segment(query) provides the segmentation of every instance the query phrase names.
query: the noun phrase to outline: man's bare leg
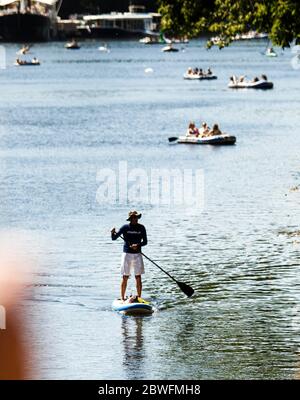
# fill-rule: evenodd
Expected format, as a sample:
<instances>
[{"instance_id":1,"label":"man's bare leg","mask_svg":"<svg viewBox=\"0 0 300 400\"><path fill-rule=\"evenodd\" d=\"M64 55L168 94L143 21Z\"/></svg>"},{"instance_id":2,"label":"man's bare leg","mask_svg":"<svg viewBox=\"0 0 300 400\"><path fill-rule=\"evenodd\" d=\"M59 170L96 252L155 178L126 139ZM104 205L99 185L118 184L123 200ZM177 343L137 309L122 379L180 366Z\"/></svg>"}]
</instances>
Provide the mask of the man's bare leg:
<instances>
[{"instance_id":1,"label":"man's bare leg","mask_svg":"<svg viewBox=\"0 0 300 400\"><path fill-rule=\"evenodd\" d=\"M136 277L135 275L136 280L136 284L137 292L138 297L141 298L142 294L142 282L141 275L137 275Z\"/></svg>"},{"instance_id":2,"label":"man's bare leg","mask_svg":"<svg viewBox=\"0 0 300 400\"><path fill-rule=\"evenodd\" d=\"M125 296L126 292L127 284L129 276L123 275L122 281L121 284L121 298L124 302L125 299Z\"/></svg>"}]
</instances>

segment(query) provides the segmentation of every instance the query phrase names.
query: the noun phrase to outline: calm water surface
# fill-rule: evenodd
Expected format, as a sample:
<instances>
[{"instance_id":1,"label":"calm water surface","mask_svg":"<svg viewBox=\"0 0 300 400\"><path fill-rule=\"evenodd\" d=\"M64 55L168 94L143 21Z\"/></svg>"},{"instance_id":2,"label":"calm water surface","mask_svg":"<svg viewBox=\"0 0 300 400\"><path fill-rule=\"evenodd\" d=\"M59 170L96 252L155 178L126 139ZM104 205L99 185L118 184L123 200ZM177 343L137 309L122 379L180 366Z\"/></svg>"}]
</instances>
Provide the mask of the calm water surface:
<instances>
[{"instance_id":1,"label":"calm water surface","mask_svg":"<svg viewBox=\"0 0 300 400\"><path fill-rule=\"evenodd\" d=\"M6 45L8 68L0 72L1 95L0 112L0 219L2 228L25 229L36 239L33 251L44 253L44 261L35 275L33 298L28 297L25 304L30 313L38 354L37 378L146 379L162 379L295 378L299 371L300 320L299 311L299 280L300 238L297 234L300 216L299 192L289 190L299 184L300 108L300 72L291 67L292 51L280 52L276 60L263 57L266 42L248 42L233 44L229 49L205 51L203 42L192 42L180 53L165 54L160 52L160 47L120 41L111 43L111 53L103 54L96 50L101 43L87 41L79 52L64 51L63 43L37 44L33 50L43 63L39 68L17 68L12 66L18 45ZM203 170L205 179L205 208L199 211L176 206L159 207L141 202L125 205L96 203L97 173L101 168L118 168L119 160L128 161L128 168L190 168ZM152 317L142 318L123 317L111 311L111 302L119 294L119 268L122 242L110 242L110 227L123 225L129 208L138 208L143 212L150 243L145 252L177 277L193 286L197 293L190 301L155 267L147 262L143 296L155 302L157 310ZM219 122L223 130L237 136L237 145L232 147L189 146L169 145L168 137L183 134L189 120ZM229 76L235 73L252 76L265 73L276 85L272 91L230 91L227 86ZM211 67L220 79L210 82L187 82L181 78L188 66ZM145 68L153 68L153 74L145 74ZM132 280L128 289L135 288Z\"/></svg>"}]
</instances>

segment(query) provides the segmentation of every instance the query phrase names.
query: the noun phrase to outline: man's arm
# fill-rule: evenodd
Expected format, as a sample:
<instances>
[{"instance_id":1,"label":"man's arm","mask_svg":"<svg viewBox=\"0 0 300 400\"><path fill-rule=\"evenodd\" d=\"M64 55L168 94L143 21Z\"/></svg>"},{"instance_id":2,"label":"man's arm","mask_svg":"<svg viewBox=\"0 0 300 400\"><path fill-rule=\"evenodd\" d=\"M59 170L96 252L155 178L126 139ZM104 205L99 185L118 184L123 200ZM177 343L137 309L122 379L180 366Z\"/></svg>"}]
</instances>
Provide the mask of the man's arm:
<instances>
[{"instance_id":1,"label":"man's arm","mask_svg":"<svg viewBox=\"0 0 300 400\"><path fill-rule=\"evenodd\" d=\"M111 231L111 238L113 241L118 239L124 232L124 225L123 228L122 226L118 232L117 233L115 228L114 227Z\"/></svg>"}]
</instances>

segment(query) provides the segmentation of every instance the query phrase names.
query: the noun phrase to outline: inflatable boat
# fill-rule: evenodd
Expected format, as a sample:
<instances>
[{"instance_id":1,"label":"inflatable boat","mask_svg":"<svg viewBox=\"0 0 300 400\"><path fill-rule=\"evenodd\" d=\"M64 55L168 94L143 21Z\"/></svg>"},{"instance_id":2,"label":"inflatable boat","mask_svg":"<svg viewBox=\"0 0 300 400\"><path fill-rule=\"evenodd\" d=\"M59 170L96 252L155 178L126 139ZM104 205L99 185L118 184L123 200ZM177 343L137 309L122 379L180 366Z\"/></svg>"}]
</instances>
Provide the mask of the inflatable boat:
<instances>
[{"instance_id":1,"label":"inflatable boat","mask_svg":"<svg viewBox=\"0 0 300 400\"><path fill-rule=\"evenodd\" d=\"M152 305L148 302L140 298L139 298L137 302L122 301L121 299L117 299L113 301L112 306L112 310L116 311L125 315L151 315L154 311L154 309Z\"/></svg>"},{"instance_id":2,"label":"inflatable boat","mask_svg":"<svg viewBox=\"0 0 300 400\"><path fill-rule=\"evenodd\" d=\"M275 85L271 82L269 82L264 80L260 80L256 82L233 82L231 81L228 85L229 88L236 89L272 89L274 86Z\"/></svg>"},{"instance_id":3,"label":"inflatable boat","mask_svg":"<svg viewBox=\"0 0 300 400\"><path fill-rule=\"evenodd\" d=\"M25 66L39 66L41 65L39 61L38 60L36 61L23 61L19 62L17 61L13 64L18 67Z\"/></svg>"},{"instance_id":4,"label":"inflatable boat","mask_svg":"<svg viewBox=\"0 0 300 400\"><path fill-rule=\"evenodd\" d=\"M201 138L201 137L186 136L182 136L177 139L177 143L180 144L184 144L211 145L234 145L236 142L236 137L231 135L224 134L222 135L206 137Z\"/></svg>"},{"instance_id":5,"label":"inflatable boat","mask_svg":"<svg viewBox=\"0 0 300 400\"><path fill-rule=\"evenodd\" d=\"M189 80L213 80L217 79L217 76L213 75L207 75L189 74L185 73L183 76L184 79Z\"/></svg>"}]
</instances>

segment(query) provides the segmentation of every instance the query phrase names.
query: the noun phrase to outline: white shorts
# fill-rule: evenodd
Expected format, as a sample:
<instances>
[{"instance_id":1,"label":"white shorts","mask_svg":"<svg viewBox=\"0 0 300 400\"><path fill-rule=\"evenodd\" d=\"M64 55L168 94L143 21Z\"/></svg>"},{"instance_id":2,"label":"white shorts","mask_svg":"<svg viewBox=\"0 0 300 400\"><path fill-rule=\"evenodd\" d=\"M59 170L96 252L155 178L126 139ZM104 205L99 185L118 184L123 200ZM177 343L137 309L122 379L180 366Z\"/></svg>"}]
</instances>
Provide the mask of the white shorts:
<instances>
[{"instance_id":1,"label":"white shorts","mask_svg":"<svg viewBox=\"0 0 300 400\"><path fill-rule=\"evenodd\" d=\"M144 264L142 255L139 253L123 253L122 255L121 268L121 272L122 276L124 275L129 276L131 275L131 271L133 268L134 272L135 277L136 276L141 275L145 273L144 268Z\"/></svg>"}]
</instances>

